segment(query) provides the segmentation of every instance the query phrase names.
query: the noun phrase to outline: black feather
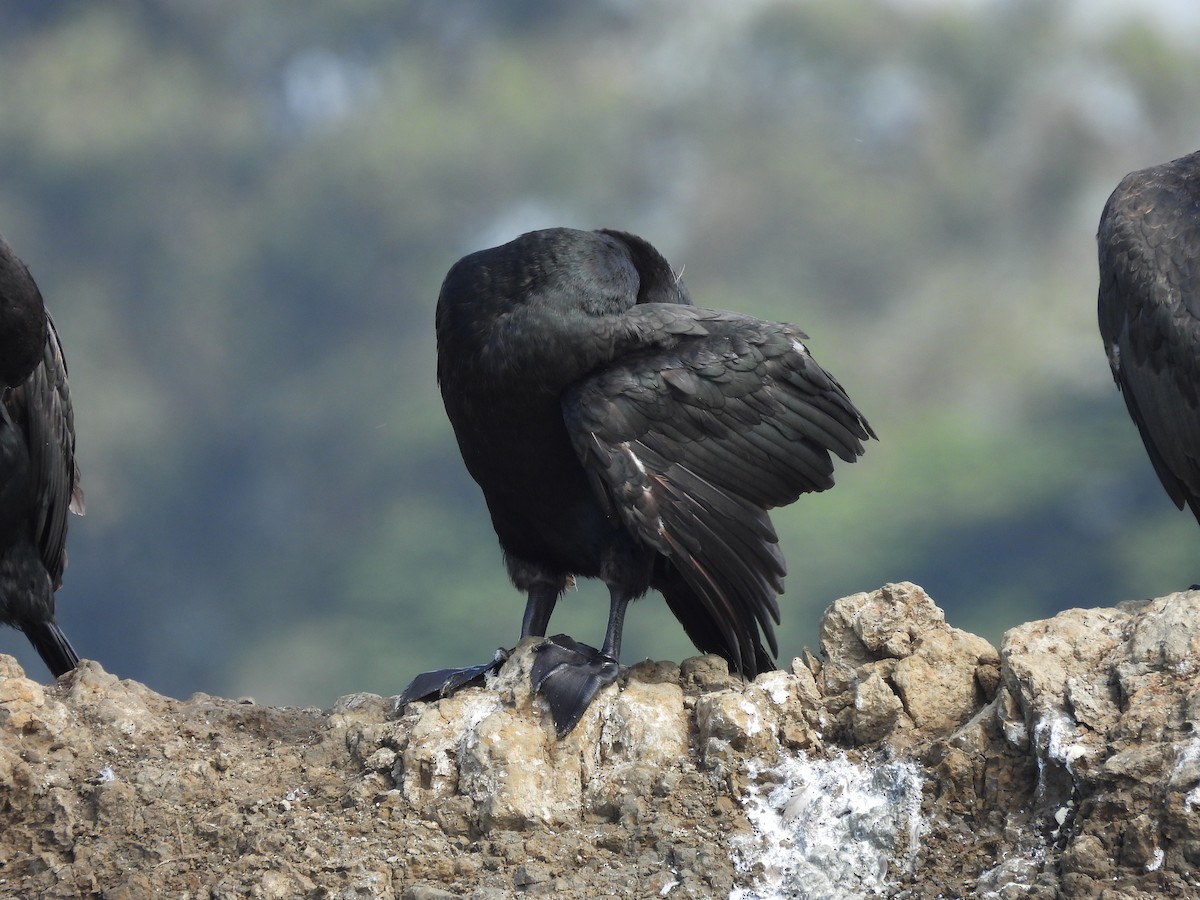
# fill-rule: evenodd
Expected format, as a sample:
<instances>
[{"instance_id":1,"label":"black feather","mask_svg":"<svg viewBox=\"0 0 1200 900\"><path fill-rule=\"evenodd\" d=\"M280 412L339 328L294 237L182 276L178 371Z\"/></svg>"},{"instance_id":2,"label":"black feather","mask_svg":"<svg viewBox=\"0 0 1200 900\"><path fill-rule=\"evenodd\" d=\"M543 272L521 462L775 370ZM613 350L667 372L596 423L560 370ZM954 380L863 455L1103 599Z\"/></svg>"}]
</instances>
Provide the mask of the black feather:
<instances>
[{"instance_id":1,"label":"black feather","mask_svg":"<svg viewBox=\"0 0 1200 900\"><path fill-rule=\"evenodd\" d=\"M1200 253L1200 152L1127 175L1114 190L1103 211L1097 235L1100 277L1097 318L1112 372L1160 481L1177 507L1188 506L1200 521Z\"/></svg>"},{"instance_id":2,"label":"black feather","mask_svg":"<svg viewBox=\"0 0 1200 900\"><path fill-rule=\"evenodd\" d=\"M612 606L605 643L599 648L551 637L539 647L538 691L547 697L559 731L572 727L596 691L615 676L625 604L656 587L699 649L720 654L749 678L772 666L785 564L766 510L832 485L832 453L853 461L873 432L837 382L810 357L797 327L694 306L668 262L643 239L622 232L551 229L521 236L508 244L469 255L453 266L442 287L437 309L438 377L446 408L468 471L481 487L514 584L530 596L522 635L542 634L557 596L573 577L599 577L608 585Z\"/></svg>"},{"instance_id":3,"label":"black feather","mask_svg":"<svg viewBox=\"0 0 1200 900\"><path fill-rule=\"evenodd\" d=\"M75 437L66 366L59 337L31 275L7 243L0 237L0 358L5 361L3 399L0 405L0 622L23 631L55 677L77 665L78 656L56 623L54 593L61 585L66 562L67 511L83 513L83 497L74 455Z\"/></svg>"}]
</instances>

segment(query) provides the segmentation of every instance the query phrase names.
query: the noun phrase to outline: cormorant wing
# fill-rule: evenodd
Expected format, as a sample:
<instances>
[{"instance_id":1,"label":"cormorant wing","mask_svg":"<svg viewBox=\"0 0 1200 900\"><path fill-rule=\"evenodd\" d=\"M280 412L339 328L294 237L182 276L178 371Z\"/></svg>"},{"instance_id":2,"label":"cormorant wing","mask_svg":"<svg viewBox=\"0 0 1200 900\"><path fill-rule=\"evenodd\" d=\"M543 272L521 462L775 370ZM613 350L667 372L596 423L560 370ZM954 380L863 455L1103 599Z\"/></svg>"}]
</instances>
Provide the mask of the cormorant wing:
<instances>
[{"instance_id":1,"label":"cormorant wing","mask_svg":"<svg viewBox=\"0 0 1200 900\"><path fill-rule=\"evenodd\" d=\"M74 458L75 444L72 409L67 384L67 370L61 345L53 322L47 313L48 332L43 359L26 381L9 391L6 401L11 414L28 436L33 500L37 518L35 532L36 545L56 591L60 585L66 562L67 509L80 515L85 510L78 468Z\"/></svg>"},{"instance_id":2,"label":"cormorant wing","mask_svg":"<svg viewBox=\"0 0 1200 900\"><path fill-rule=\"evenodd\" d=\"M639 541L666 556L705 605L739 667L755 658L758 624L776 653L772 624L776 622L785 564L765 510L794 501L801 493L824 490L833 485L831 452L850 462L863 452L862 441L875 436L839 384L811 358L803 343L806 337L798 328L721 311L647 303L623 314L626 324L645 333L672 334L676 339L625 355L572 386L564 396L564 419L576 450L602 503Z\"/></svg>"},{"instance_id":3,"label":"cormorant wing","mask_svg":"<svg viewBox=\"0 0 1200 900\"><path fill-rule=\"evenodd\" d=\"M1182 509L1186 502L1200 520L1200 409L1200 184L1186 173L1197 166L1195 160L1183 160L1131 174L1122 180L1105 206L1098 232L1100 279L1098 303L1099 325L1114 378L1138 428L1157 475L1174 503Z\"/></svg>"}]
</instances>

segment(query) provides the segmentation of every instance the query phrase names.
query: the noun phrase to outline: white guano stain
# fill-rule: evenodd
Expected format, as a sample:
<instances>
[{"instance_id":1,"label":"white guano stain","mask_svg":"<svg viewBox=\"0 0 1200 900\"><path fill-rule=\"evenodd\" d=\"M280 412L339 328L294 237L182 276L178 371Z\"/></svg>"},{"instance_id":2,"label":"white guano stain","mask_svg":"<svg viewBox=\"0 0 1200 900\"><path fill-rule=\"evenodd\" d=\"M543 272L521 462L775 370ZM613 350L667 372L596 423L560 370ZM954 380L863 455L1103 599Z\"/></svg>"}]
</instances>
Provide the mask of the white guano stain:
<instances>
[{"instance_id":1,"label":"white guano stain","mask_svg":"<svg viewBox=\"0 0 1200 900\"><path fill-rule=\"evenodd\" d=\"M893 762L853 763L843 755L828 759L810 759L802 753L765 772L770 789L759 789L757 766L747 767L751 785L741 803L754 829L752 835L734 841L734 862L737 873L759 872L750 885L734 889L730 900L779 900L802 897L811 900L829 900L877 896L887 891L889 869L896 865L909 869L915 862L919 836L927 828L920 814L922 783L919 768L912 763Z\"/></svg>"}]
</instances>

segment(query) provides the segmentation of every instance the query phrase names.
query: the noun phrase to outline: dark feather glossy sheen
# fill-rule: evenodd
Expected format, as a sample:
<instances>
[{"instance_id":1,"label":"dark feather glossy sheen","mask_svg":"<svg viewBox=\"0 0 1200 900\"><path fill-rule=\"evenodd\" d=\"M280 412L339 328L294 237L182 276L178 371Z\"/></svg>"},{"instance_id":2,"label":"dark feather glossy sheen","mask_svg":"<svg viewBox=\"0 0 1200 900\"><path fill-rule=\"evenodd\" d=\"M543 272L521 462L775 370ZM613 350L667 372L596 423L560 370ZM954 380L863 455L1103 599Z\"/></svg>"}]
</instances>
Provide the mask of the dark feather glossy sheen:
<instances>
[{"instance_id":1,"label":"dark feather glossy sheen","mask_svg":"<svg viewBox=\"0 0 1200 900\"><path fill-rule=\"evenodd\" d=\"M66 367L57 331L45 310L41 296L27 269L0 237L0 357L7 361L0 414L0 622L23 631L55 677L76 666L79 658L54 619L54 592L61 586L66 561L67 511L83 512L83 498L74 457L75 438Z\"/></svg>"},{"instance_id":2,"label":"dark feather glossy sheen","mask_svg":"<svg viewBox=\"0 0 1200 900\"><path fill-rule=\"evenodd\" d=\"M548 585L552 598L575 576L603 578L617 603L658 588L698 649L719 654L749 678L772 666L785 564L766 510L833 485L833 454L853 462L874 433L839 384L809 356L800 329L729 312L695 307L667 262L641 238L618 232L547 229L465 257L450 269L437 307L438 377L448 415L469 472L482 489L513 583L522 591ZM548 658L575 659L579 650L559 646ZM577 721L575 703L558 725Z\"/></svg>"},{"instance_id":3,"label":"dark feather glossy sheen","mask_svg":"<svg viewBox=\"0 0 1200 900\"><path fill-rule=\"evenodd\" d=\"M1098 301L1099 325L1114 378L1158 476L1172 501L1181 509L1186 504L1200 521L1200 152L1170 162L1131 173L1120 182L1104 208L1097 235L1100 278Z\"/></svg>"}]
</instances>

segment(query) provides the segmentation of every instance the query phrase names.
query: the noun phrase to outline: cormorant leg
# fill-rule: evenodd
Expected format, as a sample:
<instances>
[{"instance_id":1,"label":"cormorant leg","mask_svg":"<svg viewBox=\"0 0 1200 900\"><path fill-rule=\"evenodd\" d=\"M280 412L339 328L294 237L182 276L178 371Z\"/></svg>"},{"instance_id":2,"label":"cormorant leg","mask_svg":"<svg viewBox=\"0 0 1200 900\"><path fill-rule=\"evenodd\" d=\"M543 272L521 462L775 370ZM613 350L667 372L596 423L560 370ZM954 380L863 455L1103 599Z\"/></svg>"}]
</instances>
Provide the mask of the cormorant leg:
<instances>
[{"instance_id":1,"label":"cormorant leg","mask_svg":"<svg viewBox=\"0 0 1200 900\"><path fill-rule=\"evenodd\" d=\"M539 582L530 586L522 624L521 637L545 636L550 617L562 592L562 586Z\"/></svg>"},{"instance_id":2,"label":"cormorant leg","mask_svg":"<svg viewBox=\"0 0 1200 900\"><path fill-rule=\"evenodd\" d=\"M611 591L610 600L610 612L606 630L605 639L599 653L618 661L623 633L623 625L625 613L631 598L626 592Z\"/></svg>"},{"instance_id":3,"label":"cormorant leg","mask_svg":"<svg viewBox=\"0 0 1200 900\"><path fill-rule=\"evenodd\" d=\"M469 685L482 683L487 675L496 673L511 654L510 650L498 648L492 661L483 664L459 668L446 668L418 674L406 687L396 700L400 708L410 702L446 697ZM529 587L522 625L521 637L544 636L551 614L561 593L561 587L545 582L536 582Z\"/></svg>"},{"instance_id":4,"label":"cormorant leg","mask_svg":"<svg viewBox=\"0 0 1200 900\"><path fill-rule=\"evenodd\" d=\"M610 611L604 643L599 650L562 634L549 638L535 648L536 655L531 672L533 689L545 697L549 705L559 738L565 737L576 725L600 689L616 680L619 673L618 659L626 608L631 598L630 592L610 585Z\"/></svg>"}]
</instances>

